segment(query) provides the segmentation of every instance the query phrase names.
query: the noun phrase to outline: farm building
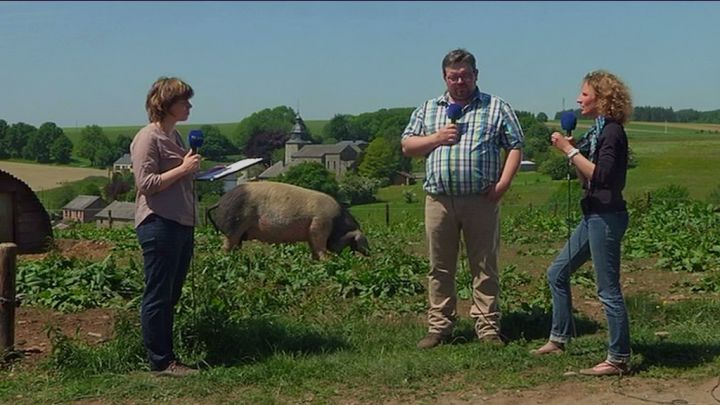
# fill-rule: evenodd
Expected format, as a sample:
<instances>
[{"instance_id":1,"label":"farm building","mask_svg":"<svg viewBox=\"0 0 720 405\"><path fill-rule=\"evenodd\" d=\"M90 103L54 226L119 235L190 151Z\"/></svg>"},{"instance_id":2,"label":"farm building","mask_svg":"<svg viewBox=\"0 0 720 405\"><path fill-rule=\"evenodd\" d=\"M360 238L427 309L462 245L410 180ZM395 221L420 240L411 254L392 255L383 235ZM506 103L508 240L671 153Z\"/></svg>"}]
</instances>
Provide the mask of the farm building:
<instances>
[{"instance_id":1,"label":"farm building","mask_svg":"<svg viewBox=\"0 0 720 405\"><path fill-rule=\"evenodd\" d=\"M97 213L108 205L98 196L84 195L79 195L63 207L62 208L62 212L63 220L68 220L82 222L88 222L92 221Z\"/></svg>"},{"instance_id":2,"label":"farm building","mask_svg":"<svg viewBox=\"0 0 720 405\"><path fill-rule=\"evenodd\" d=\"M18 248L18 253L37 253L44 252L52 246L53 236L49 215L35 194L28 185L6 172L0 170L0 242L10 242L16 244Z\"/></svg>"},{"instance_id":3,"label":"farm building","mask_svg":"<svg viewBox=\"0 0 720 405\"><path fill-rule=\"evenodd\" d=\"M113 172L119 172L128 171L132 170L132 162L130 154L126 153L116 160L113 164Z\"/></svg>"},{"instance_id":4,"label":"farm building","mask_svg":"<svg viewBox=\"0 0 720 405\"><path fill-rule=\"evenodd\" d=\"M126 202L114 201L95 215L96 224L98 227L111 228L116 228L120 226L128 226L134 225L135 206L135 202Z\"/></svg>"},{"instance_id":5,"label":"farm building","mask_svg":"<svg viewBox=\"0 0 720 405\"><path fill-rule=\"evenodd\" d=\"M537 166L535 162L528 160L522 160L519 169L519 171L535 171L537 170Z\"/></svg>"}]
</instances>

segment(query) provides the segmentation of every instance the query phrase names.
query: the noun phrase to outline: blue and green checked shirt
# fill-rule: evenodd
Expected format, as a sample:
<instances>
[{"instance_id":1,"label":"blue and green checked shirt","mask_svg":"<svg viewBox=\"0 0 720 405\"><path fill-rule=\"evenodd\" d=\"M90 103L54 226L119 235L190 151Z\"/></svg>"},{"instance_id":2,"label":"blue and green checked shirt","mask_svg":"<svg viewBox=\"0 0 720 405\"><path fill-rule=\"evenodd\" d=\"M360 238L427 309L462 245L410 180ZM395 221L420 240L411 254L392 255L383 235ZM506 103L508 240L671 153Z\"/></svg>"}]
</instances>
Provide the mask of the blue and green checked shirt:
<instances>
[{"instance_id":1,"label":"blue and green checked shirt","mask_svg":"<svg viewBox=\"0 0 720 405\"><path fill-rule=\"evenodd\" d=\"M523 133L518 120L511 106L500 98L480 91L476 88L473 100L463 108L463 116L457 121L459 137L457 144L439 146L430 152L426 159L426 178L423 186L427 193L435 195L467 195L483 193L490 186L499 181L501 165L500 158L500 150L522 149L523 145ZM413 136L427 136L433 134L450 122L446 112L450 101L447 94L431 99L425 102L412 113L410 120L402 135L402 139Z\"/></svg>"}]
</instances>

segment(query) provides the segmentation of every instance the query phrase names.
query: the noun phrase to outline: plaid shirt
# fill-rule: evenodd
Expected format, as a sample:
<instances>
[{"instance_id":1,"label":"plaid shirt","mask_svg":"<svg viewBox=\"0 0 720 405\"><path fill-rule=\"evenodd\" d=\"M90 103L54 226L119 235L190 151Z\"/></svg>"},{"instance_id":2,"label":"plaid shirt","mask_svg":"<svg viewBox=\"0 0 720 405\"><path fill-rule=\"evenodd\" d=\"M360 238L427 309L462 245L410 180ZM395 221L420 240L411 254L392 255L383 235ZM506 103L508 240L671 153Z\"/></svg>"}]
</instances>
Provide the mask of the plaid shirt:
<instances>
[{"instance_id":1,"label":"plaid shirt","mask_svg":"<svg viewBox=\"0 0 720 405\"><path fill-rule=\"evenodd\" d=\"M435 195L467 195L483 193L500 179L500 147L508 151L512 149L521 149L523 145L523 133L518 120L511 106L500 98L481 92L476 88L472 101L463 108L463 116L457 121L459 137L457 144L439 146L430 152L426 158L426 178L423 186L427 193ZM450 122L447 116L448 97L447 93L439 97L428 100L413 112L407 126L402 135L402 139L413 136L427 136L435 133Z\"/></svg>"}]
</instances>

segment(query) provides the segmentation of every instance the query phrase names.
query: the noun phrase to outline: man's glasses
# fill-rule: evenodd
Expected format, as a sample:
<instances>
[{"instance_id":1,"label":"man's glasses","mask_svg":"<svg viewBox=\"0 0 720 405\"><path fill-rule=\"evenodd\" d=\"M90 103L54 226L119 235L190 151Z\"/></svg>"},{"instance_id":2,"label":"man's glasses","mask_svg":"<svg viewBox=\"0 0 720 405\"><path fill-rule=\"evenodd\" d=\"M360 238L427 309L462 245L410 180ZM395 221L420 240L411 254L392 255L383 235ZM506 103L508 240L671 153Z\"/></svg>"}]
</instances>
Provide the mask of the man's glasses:
<instances>
[{"instance_id":1,"label":"man's glasses","mask_svg":"<svg viewBox=\"0 0 720 405\"><path fill-rule=\"evenodd\" d=\"M464 73L466 74L458 75L450 75L446 76L446 80L449 82L454 83L459 83L461 80L466 83L472 81L474 77L475 76L471 73Z\"/></svg>"}]
</instances>

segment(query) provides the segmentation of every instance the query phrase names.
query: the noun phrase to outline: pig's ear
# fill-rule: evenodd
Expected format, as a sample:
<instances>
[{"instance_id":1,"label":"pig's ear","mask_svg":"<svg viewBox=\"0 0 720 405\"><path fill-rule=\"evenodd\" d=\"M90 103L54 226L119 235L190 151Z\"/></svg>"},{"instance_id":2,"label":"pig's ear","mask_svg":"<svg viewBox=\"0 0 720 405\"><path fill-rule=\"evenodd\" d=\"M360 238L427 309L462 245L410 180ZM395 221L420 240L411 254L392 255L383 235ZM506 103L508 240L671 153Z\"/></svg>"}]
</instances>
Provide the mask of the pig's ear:
<instances>
[{"instance_id":1,"label":"pig's ear","mask_svg":"<svg viewBox=\"0 0 720 405\"><path fill-rule=\"evenodd\" d=\"M339 253L346 247L354 243L355 235L355 231L351 231L346 233L340 237L336 240L328 244L329 249L335 253Z\"/></svg>"},{"instance_id":2,"label":"pig's ear","mask_svg":"<svg viewBox=\"0 0 720 405\"><path fill-rule=\"evenodd\" d=\"M357 251L366 256L370 256L370 250L368 241L366 237L362 233L358 231L353 231L354 235L351 242L351 248L355 251Z\"/></svg>"}]
</instances>

